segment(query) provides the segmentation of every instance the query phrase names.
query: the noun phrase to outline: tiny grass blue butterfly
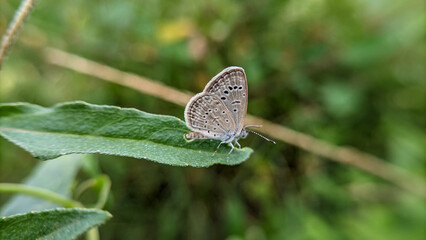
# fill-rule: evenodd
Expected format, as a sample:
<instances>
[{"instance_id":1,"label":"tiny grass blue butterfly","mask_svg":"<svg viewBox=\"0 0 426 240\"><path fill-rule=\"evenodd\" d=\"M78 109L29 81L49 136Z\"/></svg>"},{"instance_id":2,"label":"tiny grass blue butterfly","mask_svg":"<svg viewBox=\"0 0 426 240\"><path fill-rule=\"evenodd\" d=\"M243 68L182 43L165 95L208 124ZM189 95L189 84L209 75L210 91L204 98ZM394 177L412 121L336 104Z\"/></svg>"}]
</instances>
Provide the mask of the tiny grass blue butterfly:
<instances>
[{"instance_id":1,"label":"tiny grass blue butterfly","mask_svg":"<svg viewBox=\"0 0 426 240\"><path fill-rule=\"evenodd\" d=\"M193 132L186 134L186 138L191 139L217 139L221 141L213 155L217 152L221 144L228 143L232 147L227 157L227 162L234 148L233 141L240 148L242 147L238 142L239 139L247 137L250 131L275 144L275 142L247 128L248 127L261 127L259 126L244 126L244 122L247 114L248 92L246 75L244 69L240 67L228 67L222 71L210 80L202 92L193 96L187 104L184 112L186 124Z\"/></svg>"}]
</instances>

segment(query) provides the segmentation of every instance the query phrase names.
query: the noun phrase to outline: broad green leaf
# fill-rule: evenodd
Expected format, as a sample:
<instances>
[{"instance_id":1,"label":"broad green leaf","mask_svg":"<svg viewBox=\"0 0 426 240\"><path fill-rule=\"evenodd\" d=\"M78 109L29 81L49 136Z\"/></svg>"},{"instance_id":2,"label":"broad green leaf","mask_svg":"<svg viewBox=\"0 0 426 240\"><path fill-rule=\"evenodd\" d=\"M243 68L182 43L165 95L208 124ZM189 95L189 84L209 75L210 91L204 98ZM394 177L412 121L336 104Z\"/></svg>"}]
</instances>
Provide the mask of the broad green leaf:
<instances>
[{"instance_id":1,"label":"broad green leaf","mask_svg":"<svg viewBox=\"0 0 426 240\"><path fill-rule=\"evenodd\" d=\"M206 167L218 163L233 165L245 161L253 151L249 148L235 149L227 162L227 155L231 147L222 145L216 155L211 156L220 142L216 140L200 140L186 141L183 135L189 131L184 122L175 117L151 114L134 109L122 108L111 106L89 104L84 102L70 102L56 105L51 108L47 108L26 103L0 104L0 134L7 139L28 151L36 157L45 160L55 158L62 155L76 153L99 153L147 159L166 164L184 166Z\"/></svg>"},{"instance_id":2,"label":"broad green leaf","mask_svg":"<svg viewBox=\"0 0 426 240\"><path fill-rule=\"evenodd\" d=\"M81 165L83 158L88 158L88 155L70 155L61 157L53 161L40 162L36 168L34 169L32 173L23 183L27 185L39 187L49 190L69 198L72 184L75 176ZM6 216L28 212L34 210L42 210L59 207L59 205L46 200L26 195L14 195L8 202L6 202L0 212L0 216Z\"/></svg>"},{"instance_id":3,"label":"broad green leaf","mask_svg":"<svg viewBox=\"0 0 426 240\"><path fill-rule=\"evenodd\" d=\"M108 212L100 210L89 209L68 208L70 209L55 209L36 212L32 212L0 218L0 239L16 240L37 239L44 240L53 239L59 239L64 240L69 239L73 239L91 228L99 225L103 223L107 220L112 217Z\"/></svg>"}]
</instances>

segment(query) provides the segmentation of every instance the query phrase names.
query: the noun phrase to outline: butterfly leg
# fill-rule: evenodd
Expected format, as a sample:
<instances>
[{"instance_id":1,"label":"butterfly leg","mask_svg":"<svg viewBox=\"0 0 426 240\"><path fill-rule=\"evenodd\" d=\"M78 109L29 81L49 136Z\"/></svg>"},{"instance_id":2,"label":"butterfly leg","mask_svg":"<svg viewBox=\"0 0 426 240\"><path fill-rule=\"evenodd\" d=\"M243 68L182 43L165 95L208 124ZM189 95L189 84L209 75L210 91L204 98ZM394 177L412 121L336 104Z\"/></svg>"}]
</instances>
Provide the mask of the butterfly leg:
<instances>
[{"instance_id":1,"label":"butterfly leg","mask_svg":"<svg viewBox=\"0 0 426 240\"><path fill-rule=\"evenodd\" d=\"M213 154L211 155L212 157L215 156L215 155L217 152L219 148L223 142L221 142L218 146Z\"/></svg>"},{"instance_id":2,"label":"butterfly leg","mask_svg":"<svg viewBox=\"0 0 426 240\"><path fill-rule=\"evenodd\" d=\"M229 157L232 152L234 149L235 148L233 144L231 143L233 142L228 143L230 144L232 148L231 149L229 153L228 152L227 160L227 164L229 161Z\"/></svg>"},{"instance_id":3,"label":"butterfly leg","mask_svg":"<svg viewBox=\"0 0 426 240\"><path fill-rule=\"evenodd\" d=\"M241 145L237 142L239 141L235 141L235 142L239 148L240 149L241 149Z\"/></svg>"}]
</instances>

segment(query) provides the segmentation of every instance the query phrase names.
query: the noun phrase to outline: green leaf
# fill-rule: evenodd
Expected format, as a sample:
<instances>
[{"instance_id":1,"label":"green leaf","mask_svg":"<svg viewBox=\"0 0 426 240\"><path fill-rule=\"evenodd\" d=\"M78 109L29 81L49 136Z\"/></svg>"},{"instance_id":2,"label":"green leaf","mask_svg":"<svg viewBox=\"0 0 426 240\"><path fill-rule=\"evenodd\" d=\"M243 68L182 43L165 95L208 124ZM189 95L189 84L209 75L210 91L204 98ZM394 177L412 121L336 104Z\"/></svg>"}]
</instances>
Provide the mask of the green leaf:
<instances>
[{"instance_id":1,"label":"green leaf","mask_svg":"<svg viewBox=\"0 0 426 240\"><path fill-rule=\"evenodd\" d=\"M112 217L108 212L100 210L71 208L72 209L56 209L37 212L32 212L0 218L0 239L16 240L21 239L41 239L45 240L50 239L73 239L91 228L99 225L103 223L107 220Z\"/></svg>"},{"instance_id":2,"label":"green leaf","mask_svg":"<svg viewBox=\"0 0 426 240\"><path fill-rule=\"evenodd\" d=\"M251 148L235 149L227 162L227 155L231 147L222 145L216 155L211 156L220 142L216 140L195 140L188 142L183 135L189 131L184 122L175 117L151 114L132 109L101 105L94 105L83 102L71 102L56 105L51 108L44 108L40 106L24 103L0 104L0 134L7 139L28 151L36 157L45 160L55 158L62 155L76 153L99 153L147 159L166 164L184 166L206 167L218 163L233 165L240 163L246 160L252 152Z\"/></svg>"},{"instance_id":3,"label":"green leaf","mask_svg":"<svg viewBox=\"0 0 426 240\"><path fill-rule=\"evenodd\" d=\"M23 183L27 185L44 188L44 189L49 190L69 198L72 184L75 176L81 165L83 158L88 158L88 155L71 155L69 156L64 156L59 158L54 161L40 162L30 175ZM3 207L0 212L0 216L7 216L15 214L28 212L34 210L42 210L59 207L59 205L46 200L21 194L12 197Z\"/></svg>"}]
</instances>

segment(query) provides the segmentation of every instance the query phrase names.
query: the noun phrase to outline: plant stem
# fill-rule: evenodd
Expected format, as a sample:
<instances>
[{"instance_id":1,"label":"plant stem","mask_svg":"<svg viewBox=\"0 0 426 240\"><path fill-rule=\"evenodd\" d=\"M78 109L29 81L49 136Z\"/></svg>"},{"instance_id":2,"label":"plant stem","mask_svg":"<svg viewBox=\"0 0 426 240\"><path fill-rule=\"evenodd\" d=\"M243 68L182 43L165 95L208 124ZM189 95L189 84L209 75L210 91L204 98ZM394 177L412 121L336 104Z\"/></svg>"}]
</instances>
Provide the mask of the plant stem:
<instances>
[{"instance_id":1,"label":"plant stem","mask_svg":"<svg viewBox=\"0 0 426 240\"><path fill-rule=\"evenodd\" d=\"M286 127L248 114L245 121L249 125L264 125L258 131L267 135L315 154L346 165L355 167L386 180L403 189L426 199L426 185L423 178L406 171L399 167L369 154L350 147L340 147ZM45 48L45 57L47 62L104 80L132 88L146 94L183 106L184 107L193 95L165 85L153 80L130 73L121 71L103 64L93 61L53 48Z\"/></svg>"},{"instance_id":2,"label":"plant stem","mask_svg":"<svg viewBox=\"0 0 426 240\"><path fill-rule=\"evenodd\" d=\"M37 197L56 203L61 204L62 206L71 208L72 207L83 207L81 203L78 202L63 196L51 191L42 188L31 186L21 184L1 183L0 184L0 193L18 193L25 194Z\"/></svg>"},{"instance_id":3,"label":"plant stem","mask_svg":"<svg viewBox=\"0 0 426 240\"><path fill-rule=\"evenodd\" d=\"M88 231L86 233L86 240L99 240L99 231L97 227L93 227L95 228L92 228Z\"/></svg>"},{"instance_id":4,"label":"plant stem","mask_svg":"<svg viewBox=\"0 0 426 240\"><path fill-rule=\"evenodd\" d=\"M95 178L90 179L82 183L77 187L75 197L76 198L80 197L83 193L84 192L90 188L93 188L100 185L100 189L98 195L98 199L96 203L93 207L93 208L102 209L105 204L107 200L108 195L110 191L111 186L111 182L110 178L106 175L102 174L103 175L100 175Z\"/></svg>"},{"instance_id":5,"label":"plant stem","mask_svg":"<svg viewBox=\"0 0 426 240\"><path fill-rule=\"evenodd\" d=\"M12 44L17 35L18 31L23 24L25 20L28 16L31 11L32 7L36 1L37 0L23 0L20 5L18 10L17 10L11 23L10 23L8 28L3 36L2 41L0 47L0 70L4 58L6 57L8 50Z\"/></svg>"},{"instance_id":6,"label":"plant stem","mask_svg":"<svg viewBox=\"0 0 426 240\"><path fill-rule=\"evenodd\" d=\"M101 175L99 180L101 181L102 185L101 184L101 189L99 194L97 204L96 202L95 208L102 209L107 201L108 195L110 191L111 186L111 182L110 178L106 175Z\"/></svg>"}]
</instances>

